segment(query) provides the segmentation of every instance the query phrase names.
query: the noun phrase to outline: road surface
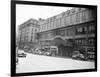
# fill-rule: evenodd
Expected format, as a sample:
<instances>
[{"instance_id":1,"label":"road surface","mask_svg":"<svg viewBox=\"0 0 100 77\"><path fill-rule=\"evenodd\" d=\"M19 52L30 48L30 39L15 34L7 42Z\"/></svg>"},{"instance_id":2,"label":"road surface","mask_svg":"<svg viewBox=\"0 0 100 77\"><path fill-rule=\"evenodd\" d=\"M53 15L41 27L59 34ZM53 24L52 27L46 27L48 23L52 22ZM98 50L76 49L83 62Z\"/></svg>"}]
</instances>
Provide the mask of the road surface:
<instances>
[{"instance_id":1,"label":"road surface","mask_svg":"<svg viewBox=\"0 0 100 77\"><path fill-rule=\"evenodd\" d=\"M19 58L19 63L16 67L16 73L20 73L33 72L37 72L52 71L66 70L70 70L83 69L87 69L94 68L95 64L94 66L94 62L84 61L75 60L71 59L64 58L52 57L40 55L36 55L27 53L27 54L26 58Z\"/></svg>"}]
</instances>

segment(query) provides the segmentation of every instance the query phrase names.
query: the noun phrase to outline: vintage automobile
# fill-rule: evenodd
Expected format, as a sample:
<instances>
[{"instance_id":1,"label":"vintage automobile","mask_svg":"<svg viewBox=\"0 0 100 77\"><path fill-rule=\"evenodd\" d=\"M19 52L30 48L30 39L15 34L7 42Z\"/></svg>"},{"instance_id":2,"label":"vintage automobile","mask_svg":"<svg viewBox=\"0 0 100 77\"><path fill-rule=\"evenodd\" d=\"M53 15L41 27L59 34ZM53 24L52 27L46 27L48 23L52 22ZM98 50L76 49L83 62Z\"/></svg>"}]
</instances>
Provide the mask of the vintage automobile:
<instances>
[{"instance_id":1,"label":"vintage automobile","mask_svg":"<svg viewBox=\"0 0 100 77\"><path fill-rule=\"evenodd\" d=\"M43 49L37 48L36 48L34 53L37 54L42 55L43 53Z\"/></svg>"},{"instance_id":2,"label":"vintage automobile","mask_svg":"<svg viewBox=\"0 0 100 77\"><path fill-rule=\"evenodd\" d=\"M36 54L49 56L56 56L58 52L58 48L55 46L43 46L45 47L37 48L36 48L34 53Z\"/></svg>"},{"instance_id":3,"label":"vintage automobile","mask_svg":"<svg viewBox=\"0 0 100 77\"><path fill-rule=\"evenodd\" d=\"M24 46L24 49L23 49L25 52L32 53L32 49L28 46Z\"/></svg>"},{"instance_id":4,"label":"vintage automobile","mask_svg":"<svg viewBox=\"0 0 100 77\"><path fill-rule=\"evenodd\" d=\"M56 56L58 52L58 48L55 46L46 46L45 48L44 46L45 53L44 51L44 55L51 56Z\"/></svg>"},{"instance_id":5,"label":"vintage automobile","mask_svg":"<svg viewBox=\"0 0 100 77\"><path fill-rule=\"evenodd\" d=\"M18 57L26 57L26 54L24 53L20 53L22 54L18 54Z\"/></svg>"},{"instance_id":6,"label":"vintage automobile","mask_svg":"<svg viewBox=\"0 0 100 77\"><path fill-rule=\"evenodd\" d=\"M44 55L51 56L51 52L45 52Z\"/></svg>"},{"instance_id":7,"label":"vintage automobile","mask_svg":"<svg viewBox=\"0 0 100 77\"><path fill-rule=\"evenodd\" d=\"M22 50L21 49L18 53L18 57L26 57L26 53Z\"/></svg>"},{"instance_id":8,"label":"vintage automobile","mask_svg":"<svg viewBox=\"0 0 100 77\"><path fill-rule=\"evenodd\" d=\"M81 53L79 52L81 51L74 51L72 55L73 60L74 59L81 60L86 60L85 55Z\"/></svg>"}]
</instances>

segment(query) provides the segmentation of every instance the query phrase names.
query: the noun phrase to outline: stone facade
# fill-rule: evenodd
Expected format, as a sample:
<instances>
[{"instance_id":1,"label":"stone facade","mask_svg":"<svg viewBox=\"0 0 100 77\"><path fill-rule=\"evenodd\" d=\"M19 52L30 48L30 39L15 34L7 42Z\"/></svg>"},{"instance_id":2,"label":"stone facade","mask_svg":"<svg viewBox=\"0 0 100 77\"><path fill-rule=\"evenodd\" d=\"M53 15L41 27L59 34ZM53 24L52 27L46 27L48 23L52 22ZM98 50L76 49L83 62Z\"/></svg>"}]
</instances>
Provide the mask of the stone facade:
<instances>
[{"instance_id":1,"label":"stone facade","mask_svg":"<svg viewBox=\"0 0 100 77\"><path fill-rule=\"evenodd\" d=\"M83 50L82 54L83 53L87 53L85 54L90 56L87 57L92 58L94 58L95 48L95 39L96 41L95 36L96 20L96 16L95 11L94 9L80 8L76 8L69 10L53 17L51 17L47 19L40 24L40 28L38 32L39 38L39 42L42 46L51 45L56 45L59 49L59 55L62 56L72 56L69 54L71 51L71 49ZM60 42L61 41L63 42Z\"/></svg>"},{"instance_id":2,"label":"stone facade","mask_svg":"<svg viewBox=\"0 0 100 77\"><path fill-rule=\"evenodd\" d=\"M36 41L36 34L38 30L39 27L38 22L38 21L34 19L31 19L25 22L19 26L19 34L20 38L19 36L20 44L25 44L23 45L30 43L35 43Z\"/></svg>"},{"instance_id":3,"label":"stone facade","mask_svg":"<svg viewBox=\"0 0 100 77\"><path fill-rule=\"evenodd\" d=\"M35 22L37 22L33 27L33 21L32 19L32 23L29 23L30 19L28 22L28 23L29 24L25 23L21 25L25 25L32 24L29 26L23 26L25 27L20 26L20 32L21 30L20 34L21 38L20 40L22 41L25 40L29 42L36 42L36 40L38 44L42 46L53 45L57 46L59 49L59 55L62 56L71 56L72 51L76 49L79 50L83 50L82 54L83 53L86 53L86 55L91 55L88 57L93 58L94 58L95 48L95 42L96 24L97 24L96 21L96 11L95 9L81 8L74 8L70 10L67 10L67 11L55 16L49 18L44 20L43 19L39 19L39 20Z\"/></svg>"}]
</instances>

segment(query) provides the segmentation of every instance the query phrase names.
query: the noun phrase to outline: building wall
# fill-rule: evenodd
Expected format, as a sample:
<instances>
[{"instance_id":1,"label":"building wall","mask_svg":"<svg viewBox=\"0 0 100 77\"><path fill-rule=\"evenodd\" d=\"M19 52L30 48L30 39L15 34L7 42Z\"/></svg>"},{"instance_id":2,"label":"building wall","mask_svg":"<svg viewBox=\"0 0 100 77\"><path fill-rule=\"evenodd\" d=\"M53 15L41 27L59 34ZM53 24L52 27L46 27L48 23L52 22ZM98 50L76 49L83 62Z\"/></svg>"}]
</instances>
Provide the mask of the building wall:
<instances>
[{"instance_id":1,"label":"building wall","mask_svg":"<svg viewBox=\"0 0 100 77\"><path fill-rule=\"evenodd\" d=\"M36 33L38 29L39 25L38 26L38 21L34 19L31 19L25 22L19 26L19 33L20 37L19 41L20 39L20 44L23 44L24 45L31 42L34 43L36 39L35 35L36 37Z\"/></svg>"},{"instance_id":2,"label":"building wall","mask_svg":"<svg viewBox=\"0 0 100 77\"><path fill-rule=\"evenodd\" d=\"M96 33L95 29L96 23L95 17L96 19L96 14L94 13L95 11L94 9L82 8L74 8L72 9L55 16L49 18L45 20L44 19L40 19L37 21L35 21L31 19L21 25L20 26L20 41L23 42L34 42L39 41L36 43L38 43L43 46L44 45L52 45L52 41L55 43L56 43L58 42L54 42L55 39L59 38L57 39L61 38L64 42L65 43L60 50L62 51L59 51L62 56L66 54L68 55L68 53L66 52L66 48L71 49L73 48L69 48L66 46L70 46L72 45L67 42L73 41L75 42L76 50L77 48L79 49L83 48L84 50L84 47L87 53L88 47L92 48L93 52L95 50L95 31ZM70 50L68 51L69 53L70 51ZM90 51L89 54L91 54ZM62 46L57 46L60 47ZM58 44L56 44L54 44L56 45ZM59 43L58 45L60 45ZM91 53L93 54L95 53ZM91 52L91 49L90 50Z\"/></svg>"},{"instance_id":3,"label":"building wall","mask_svg":"<svg viewBox=\"0 0 100 77\"><path fill-rule=\"evenodd\" d=\"M47 31L50 30L58 28L67 26L72 25L78 24L90 21L94 20L92 19L94 18L92 14L92 10L84 8L76 8L69 10L60 14L53 17L51 17L47 19L40 24L41 26L40 27L40 31L39 32Z\"/></svg>"},{"instance_id":4,"label":"building wall","mask_svg":"<svg viewBox=\"0 0 100 77\"><path fill-rule=\"evenodd\" d=\"M82 9L78 8L74 8L76 9L68 10L68 11L56 16L56 17L55 16L50 18L46 20L41 24L40 29L38 33L40 33L41 38L39 39L50 39L54 38L55 35L57 35L61 34L59 35L65 37L66 34L67 37L71 36L75 35L73 34L75 33L73 27L78 25L80 27L82 26L77 24L80 24L90 22L96 20L94 19L93 10L81 8ZM87 25L88 26L88 24L84 24L85 27ZM79 31L81 28L79 28L77 27ZM86 29L87 27L83 28ZM52 20L54 19L55 18L55 19L56 20ZM65 28L67 29L64 29Z\"/></svg>"},{"instance_id":5,"label":"building wall","mask_svg":"<svg viewBox=\"0 0 100 77\"><path fill-rule=\"evenodd\" d=\"M66 54L68 55L68 53L66 51L66 46L67 46L71 45L67 43L69 39L70 40L74 40L75 44L76 47L74 47L78 50L81 50L85 51L81 53L87 53L88 57L93 58L94 58L95 46L95 34L96 30L95 32L96 22L96 14L94 12L96 11L93 9L79 8L75 8L71 10L69 10L58 15L53 17L49 18L41 23L40 29L38 33L39 33L39 37L40 35L39 41L41 45L52 45L52 43L51 42L57 38L60 38L65 41L65 46L63 46L63 51L60 49L62 52L62 53L59 51L60 52L60 56L63 55L62 56ZM70 49L69 51L71 52Z\"/></svg>"}]
</instances>

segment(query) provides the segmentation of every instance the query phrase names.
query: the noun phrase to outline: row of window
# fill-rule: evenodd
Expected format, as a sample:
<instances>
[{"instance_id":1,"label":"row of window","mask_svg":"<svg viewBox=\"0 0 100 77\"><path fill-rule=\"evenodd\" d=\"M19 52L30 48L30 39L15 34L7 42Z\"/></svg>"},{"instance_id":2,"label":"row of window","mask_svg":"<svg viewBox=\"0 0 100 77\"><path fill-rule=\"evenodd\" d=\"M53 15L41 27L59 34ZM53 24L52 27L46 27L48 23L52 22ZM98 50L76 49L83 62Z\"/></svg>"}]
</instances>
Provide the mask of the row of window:
<instances>
[{"instance_id":1,"label":"row of window","mask_svg":"<svg viewBox=\"0 0 100 77\"><path fill-rule=\"evenodd\" d=\"M87 26L85 25L82 27L78 27L76 30L76 35L84 34L88 32L89 33L94 33L95 31L95 24L93 23L89 23L91 24L87 24Z\"/></svg>"},{"instance_id":2,"label":"row of window","mask_svg":"<svg viewBox=\"0 0 100 77\"><path fill-rule=\"evenodd\" d=\"M37 31L37 30L31 27L29 30L29 28L23 29L20 36L21 36L20 40L25 41L30 41L28 40L33 41L34 37L35 39L34 35Z\"/></svg>"},{"instance_id":3,"label":"row of window","mask_svg":"<svg viewBox=\"0 0 100 77\"><path fill-rule=\"evenodd\" d=\"M45 23L40 26L40 31L44 31L56 28L64 26L77 24L87 22L85 21L89 21L93 20L92 10L91 12L91 10L87 10L85 11L71 15L72 16L65 16L61 18L57 19L54 21Z\"/></svg>"},{"instance_id":4,"label":"row of window","mask_svg":"<svg viewBox=\"0 0 100 77\"><path fill-rule=\"evenodd\" d=\"M77 45L86 45L87 43L86 39L76 39L75 42Z\"/></svg>"},{"instance_id":5,"label":"row of window","mask_svg":"<svg viewBox=\"0 0 100 77\"><path fill-rule=\"evenodd\" d=\"M54 37L58 35L63 36L69 36L78 35L82 35L90 33L95 33L95 24L94 23L90 23L88 24L79 25L75 27L64 28L60 29L62 28L54 30L53 30L50 32L44 32L40 34L40 38L45 38L43 39L49 38L51 37L49 36Z\"/></svg>"},{"instance_id":6,"label":"row of window","mask_svg":"<svg viewBox=\"0 0 100 77\"><path fill-rule=\"evenodd\" d=\"M67 11L57 15L49 18L46 20L47 23L55 21L57 19L67 16L75 14L86 10L86 8L75 8L73 9L67 10Z\"/></svg>"},{"instance_id":7,"label":"row of window","mask_svg":"<svg viewBox=\"0 0 100 77\"><path fill-rule=\"evenodd\" d=\"M75 42L77 45L95 45L95 38L89 38L87 39L84 38L80 39L76 39Z\"/></svg>"}]
</instances>

